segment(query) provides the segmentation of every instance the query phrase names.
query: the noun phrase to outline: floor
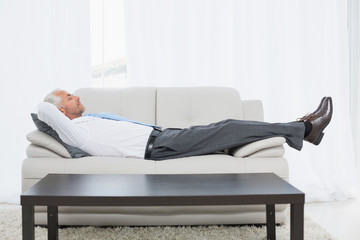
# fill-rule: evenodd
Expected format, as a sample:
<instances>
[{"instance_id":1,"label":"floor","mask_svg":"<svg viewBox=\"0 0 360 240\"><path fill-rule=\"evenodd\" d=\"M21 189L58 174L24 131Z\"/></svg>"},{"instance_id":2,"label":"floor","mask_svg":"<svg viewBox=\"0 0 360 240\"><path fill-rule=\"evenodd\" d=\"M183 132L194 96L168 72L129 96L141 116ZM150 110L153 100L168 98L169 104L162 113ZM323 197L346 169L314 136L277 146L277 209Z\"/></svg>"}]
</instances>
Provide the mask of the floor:
<instances>
[{"instance_id":1,"label":"floor","mask_svg":"<svg viewBox=\"0 0 360 240\"><path fill-rule=\"evenodd\" d=\"M338 240L360 240L360 199L353 199L351 200L334 202L318 203L307 203L305 207L305 215L310 217L313 221L319 224L323 227L333 236Z\"/></svg>"},{"instance_id":2,"label":"floor","mask_svg":"<svg viewBox=\"0 0 360 240\"><path fill-rule=\"evenodd\" d=\"M338 240L360 240L360 171L358 171L358 186L357 184L358 198L344 201L309 203L305 204L305 215L310 217L313 221L319 224L325 228L328 232Z\"/></svg>"}]
</instances>

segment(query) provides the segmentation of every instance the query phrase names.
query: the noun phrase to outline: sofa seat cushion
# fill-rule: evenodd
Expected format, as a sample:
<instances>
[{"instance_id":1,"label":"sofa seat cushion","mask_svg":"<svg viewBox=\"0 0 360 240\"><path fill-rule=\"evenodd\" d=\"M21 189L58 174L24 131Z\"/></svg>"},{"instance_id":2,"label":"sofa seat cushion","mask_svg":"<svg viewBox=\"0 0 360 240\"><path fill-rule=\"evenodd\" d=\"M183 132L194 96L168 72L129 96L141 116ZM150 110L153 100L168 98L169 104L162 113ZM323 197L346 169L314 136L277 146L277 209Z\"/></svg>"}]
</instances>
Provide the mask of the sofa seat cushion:
<instances>
[{"instance_id":1,"label":"sofa seat cushion","mask_svg":"<svg viewBox=\"0 0 360 240\"><path fill-rule=\"evenodd\" d=\"M238 158L225 154L213 154L209 155L199 156L181 158L168 160L156 161L155 172L157 174L209 174L232 173L248 173L269 172L273 172L283 179L288 180L288 165L286 160L280 157L272 158Z\"/></svg>"},{"instance_id":2,"label":"sofa seat cushion","mask_svg":"<svg viewBox=\"0 0 360 240\"><path fill-rule=\"evenodd\" d=\"M154 167L155 162L142 159L138 159L114 157L85 157L83 158L76 158L72 159L60 158L27 158L23 161L22 168L22 175L24 179L41 179L50 173L73 174L153 174L155 166Z\"/></svg>"}]
</instances>

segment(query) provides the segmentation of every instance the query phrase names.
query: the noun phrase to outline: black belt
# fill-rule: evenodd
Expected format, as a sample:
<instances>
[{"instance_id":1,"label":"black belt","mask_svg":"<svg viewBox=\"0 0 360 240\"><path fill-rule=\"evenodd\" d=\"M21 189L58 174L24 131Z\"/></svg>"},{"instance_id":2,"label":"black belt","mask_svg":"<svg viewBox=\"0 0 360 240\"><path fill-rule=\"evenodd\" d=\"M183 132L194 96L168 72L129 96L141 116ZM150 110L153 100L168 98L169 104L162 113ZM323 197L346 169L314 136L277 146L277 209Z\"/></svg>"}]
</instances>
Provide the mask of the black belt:
<instances>
[{"instance_id":1,"label":"black belt","mask_svg":"<svg viewBox=\"0 0 360 240\"><path fill-rule=\"evenodd\" d=\"M143 158L147 159L150 159L150 157L154 144L154 142L156 138L162 131L158 129L154 128L150 135L148 140L147 143L145 151L145 157Z\"/></svg>"}]
</instances>

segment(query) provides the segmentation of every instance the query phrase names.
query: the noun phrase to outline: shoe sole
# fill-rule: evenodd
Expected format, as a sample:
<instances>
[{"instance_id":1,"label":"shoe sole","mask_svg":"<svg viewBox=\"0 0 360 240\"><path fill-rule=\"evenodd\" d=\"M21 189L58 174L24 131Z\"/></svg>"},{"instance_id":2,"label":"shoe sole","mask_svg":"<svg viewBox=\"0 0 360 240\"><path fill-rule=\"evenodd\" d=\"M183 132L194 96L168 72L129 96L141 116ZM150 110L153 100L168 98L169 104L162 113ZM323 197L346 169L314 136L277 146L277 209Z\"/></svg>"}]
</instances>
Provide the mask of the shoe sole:
<instances>
[{"instance_id":1,"label":"shoe sole","mask_svg":"<svg viewBox=\"0 0 360 240\"><path fill-rule=\"evenodd\" d=\"M318 145L319 145L322 140L322 139L324 135L324 133L322 132L317 139L313 144L317 146Z\"/></svg>"}]
</instances>

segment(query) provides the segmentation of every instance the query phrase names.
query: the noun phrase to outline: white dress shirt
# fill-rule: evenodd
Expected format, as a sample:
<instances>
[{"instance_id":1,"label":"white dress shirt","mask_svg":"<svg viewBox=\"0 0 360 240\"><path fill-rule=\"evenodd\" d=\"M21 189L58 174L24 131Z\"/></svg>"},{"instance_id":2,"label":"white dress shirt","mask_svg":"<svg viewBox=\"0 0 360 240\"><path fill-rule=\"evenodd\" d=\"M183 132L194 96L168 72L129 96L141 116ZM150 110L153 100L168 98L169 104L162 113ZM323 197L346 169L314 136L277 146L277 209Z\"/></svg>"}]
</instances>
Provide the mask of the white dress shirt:
<instances>
[{"instance_id":1,"label":"white dress shirt","mask_svg":"<svg viewBox=\"0 0 360 240\"><path fill-rule=\"evenodd\" d=\"M71 120L58 110L57 107L52 104L45 102L43 102L38 105L38 118L43 121L53 128L64 142L71 146L77 147L93 156L112 156L127 157L144 158L145 149L149 136L153 129L152 127L121 121L117 121L88 116L81 117Z\"/></svg>"}]
</instances>

